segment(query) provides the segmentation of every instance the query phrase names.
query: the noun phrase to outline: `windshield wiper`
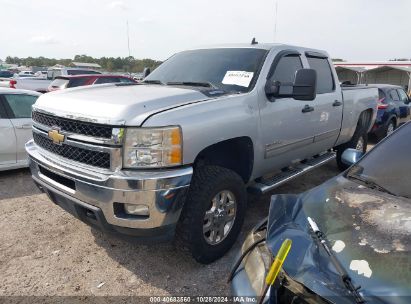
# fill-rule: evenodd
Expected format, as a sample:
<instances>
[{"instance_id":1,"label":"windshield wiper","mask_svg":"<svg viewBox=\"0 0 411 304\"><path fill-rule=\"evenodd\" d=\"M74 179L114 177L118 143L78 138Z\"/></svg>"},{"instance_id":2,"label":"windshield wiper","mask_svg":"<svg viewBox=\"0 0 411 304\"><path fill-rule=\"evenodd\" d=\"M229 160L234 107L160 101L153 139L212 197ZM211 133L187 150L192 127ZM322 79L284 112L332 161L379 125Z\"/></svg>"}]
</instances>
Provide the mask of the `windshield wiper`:
<instances>
[{"instance_id":1,"label":"windshield wiper","mask_svg":"<svg viewBox=\"0 0 411 304\"><path fill-rule=\"evenodd\" d=\"M151 84L159 84L163 85L165 84L161 81L159 80L145 80L141 82L144 82L142 83Z\"/></svg>"},{"instance_id":2,"label":"windshield wiper","mask_svg":"<svg viewBox=\"0 0 411 304\"><path fill-rule=\"evenodd\" d=\"M396 195L382 186L378 184L374 181L369 179L367 179L357 174L347 174L347 178L356 180L361 182L367 186L368 188L375 189L379 191L387 193L391 195L396 196Z\"/></svg>"},{"instance_id":3,"label":"windshield wiper","mask_svg":"<svg viewBox=\"0 0 411 304\"><path fill-rule=\"evenodd\" d=\"M183 81L181 82L168 82L165 84L170 85L175 85L192 86L208 87L216 89L218 88L210 82L197 82L187 81Z\"/></svg>"},{"instance_id":4,"label":"windshield wiper","mask_svg":"<svg viewBox=\"0 0 411 304\"><path fill-rule=\"evenodd\" d=\"M355 287L353 283L351 278L341 263L333 253L329 247L327 243L328 243L324 234L319 230L318 226L312 218L308 217L307 219L315 237L313 238L318 242L318 246L322 246L328 255L331 262L337 271L341 278L347 290L351 293L354 298L355 302L359 304L365 303L364 299L359 292L361 286Z\"/></svg>"}]
</instances>

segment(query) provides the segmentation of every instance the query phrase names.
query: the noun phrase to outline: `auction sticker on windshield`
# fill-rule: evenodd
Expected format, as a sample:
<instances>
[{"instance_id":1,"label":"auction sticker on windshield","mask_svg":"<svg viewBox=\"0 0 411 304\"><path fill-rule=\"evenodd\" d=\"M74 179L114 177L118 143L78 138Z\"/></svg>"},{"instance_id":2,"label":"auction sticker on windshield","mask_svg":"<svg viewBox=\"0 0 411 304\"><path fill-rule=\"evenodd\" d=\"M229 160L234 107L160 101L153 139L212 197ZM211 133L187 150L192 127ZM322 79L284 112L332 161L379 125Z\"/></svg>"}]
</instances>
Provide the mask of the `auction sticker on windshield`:
<instances>
[{"instance_id":1,"label":"auction sticker on windshield","mask_svg":"<svg viewBox=\"0 0 411 304\"><path fill-rule=\"evenodd\" d=\"M254 72L240 71L227 71L223 80L222 81L223 84L230 85L236 85L246 87L248 87L253 77Z\"/></svg>"}]
</instances>

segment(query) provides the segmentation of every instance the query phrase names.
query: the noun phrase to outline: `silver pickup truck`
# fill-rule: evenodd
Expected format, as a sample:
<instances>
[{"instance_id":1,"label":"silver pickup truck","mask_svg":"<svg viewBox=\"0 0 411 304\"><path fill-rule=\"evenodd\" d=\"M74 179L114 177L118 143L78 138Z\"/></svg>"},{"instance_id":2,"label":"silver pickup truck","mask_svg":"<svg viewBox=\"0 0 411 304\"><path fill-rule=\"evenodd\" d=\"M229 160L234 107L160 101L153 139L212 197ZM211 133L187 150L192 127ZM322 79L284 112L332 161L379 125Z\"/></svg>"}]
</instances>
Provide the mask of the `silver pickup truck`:
<instances>
[{"instance_id":1,"label":"silver pickup truck","mask_svg":"<svg viewBox=\"0 0 411 304\"><path fill-rule=\"evenodd\" d=\"M115 84L70 89L41 96L33 107L33 140L26 144L33 180L57 204L83 221L106 232L144 241L157 241L175 238L176 244L187 249L198 262L209 263L221 257L234 243L240 231L246 212L247 190L256 193L265 193L290 180L337 157L339 164L342 151L350 146L365 149L367 133L375 120L378 96L377 89L364 87L341 88L335 70L326 52L281 44L242 44L184 51L173 56L154 71L140 84Z\"/></svg>"}]
</instances>

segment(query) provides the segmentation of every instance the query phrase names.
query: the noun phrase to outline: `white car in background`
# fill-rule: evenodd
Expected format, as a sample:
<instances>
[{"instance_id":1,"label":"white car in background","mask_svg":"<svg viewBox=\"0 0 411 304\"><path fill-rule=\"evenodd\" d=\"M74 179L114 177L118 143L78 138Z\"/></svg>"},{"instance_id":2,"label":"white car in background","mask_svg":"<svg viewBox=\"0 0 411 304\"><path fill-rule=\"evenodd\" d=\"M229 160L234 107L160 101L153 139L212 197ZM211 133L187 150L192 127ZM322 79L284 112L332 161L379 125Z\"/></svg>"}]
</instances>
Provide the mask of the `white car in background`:
<instances>
[{"instance_id":1,"label":"white car in background","mask_svg":"<svg viewBox=\"0 0 411 304\"><path fill-rule=\"evenodd\" d=\"M20 76L35 76L34 72L30 71L22 71L17 74Z\"/></svg>"},{"instance_id":2,"label":"white car in background","mask_svg":"<svg viewBox=\"0 0 411 304\"><path fill-rule=\"evenodd\" d=\"M33 75L36 77L42 78L45 79L47 78L47 71L38 71Z\"/></svg>"},{"instance_id":3,"label":"white car in background","mask_svg":"<svg viewBox=\"0 0 411 304\"><path fill-rule=\"evenodd\" d=\"M24 90L20 90L5 88L0 88L0 171L20 168L28 166L28 158L24 147L26 142L32 138L32 131L31 108L41 94L37 92Z\"/></svg>"}]
</instances>

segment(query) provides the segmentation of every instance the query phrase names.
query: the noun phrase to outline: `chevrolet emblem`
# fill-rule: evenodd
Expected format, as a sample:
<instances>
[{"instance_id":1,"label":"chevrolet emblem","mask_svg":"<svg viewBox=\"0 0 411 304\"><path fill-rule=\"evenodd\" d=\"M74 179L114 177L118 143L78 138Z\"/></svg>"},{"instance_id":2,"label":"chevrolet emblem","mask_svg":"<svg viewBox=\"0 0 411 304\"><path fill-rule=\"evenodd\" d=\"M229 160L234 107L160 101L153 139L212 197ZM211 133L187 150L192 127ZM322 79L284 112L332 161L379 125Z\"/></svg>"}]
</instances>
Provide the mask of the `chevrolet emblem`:
<instances>
[{"instance_id":1,"label":"chevrolet emblem","mask_svg":"<svg viewBox=\"0 0 411 304\"><path fill-rule=\"evenodd\" d=\"M52 140L54 144L57 144L61 145L64 141L65 139L65 135L61 134L59 130L57 129L53 129L48 131L48 137Z\"/></svg>"}]
</instances>

